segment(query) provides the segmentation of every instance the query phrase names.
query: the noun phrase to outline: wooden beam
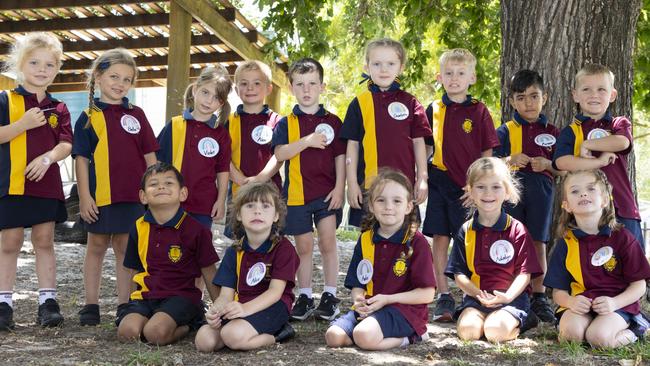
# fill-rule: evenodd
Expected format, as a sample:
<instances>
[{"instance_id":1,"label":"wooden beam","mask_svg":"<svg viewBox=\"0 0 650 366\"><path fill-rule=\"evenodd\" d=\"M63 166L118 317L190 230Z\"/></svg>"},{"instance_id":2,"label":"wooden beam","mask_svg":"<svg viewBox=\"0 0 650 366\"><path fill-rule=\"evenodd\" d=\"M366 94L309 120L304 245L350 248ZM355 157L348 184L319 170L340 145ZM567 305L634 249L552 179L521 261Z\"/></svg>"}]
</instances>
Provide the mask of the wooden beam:
<instances>
[{"instance_id":1,"label":"wooden beam","mask_svg":"<svg viewBox=\"0 0 650 366\"><path fill-rule=\"evenodd\" d=\"M85 73L77 73L73 74L70 73L66 74L60 74L56 76L53 82L54 85L67 84L77 84L86 82L87 76ZM167 79L167 72L166 68L161 70L151 70L140 72L139 71L137 80L156 80ZM190 79L198 77L202 70L198 68L189 68L189 77ZM234 75L237 66L228 66L226 68L230 75Z\"/></svg>"},{"instance_id":2,"label":"wooden beam","mask_svg":"<svg viewBox=\"0 0 650 366\"><path fill-rule=\"evenodd\" d=\"M10 21L0 22L0 33L14 33L46 31L81 30L90 29L113 28L123 27L124 28L144 26L165 25L169 24L169 14L162 14L131 15L127 16L112 16L62 19L58 18L43 20L32 20Z\"/></svg>"},{"instance_id":3,"label":"wooden beam","mask_svg":"<svg viewBox=\"0 0 650 366\"><path fill-rule=\"evenodd\" d=\"M264 60L264 54L249 42L239 29L232 27L224 17L213 9L211 4L206 0L170 0L182 6L187 11L196 19L200 20L204 26L208 28L222 40L227 46L238 53L245 59L251 59ZM283 87L288 86L288 80L284 72L274 63L271 64L273 82L278 86Z\"/></svg>"},{"instance_id":4,"label":"wooden beam","mask_svg":"<svg viewBox=\"0 0 650 366\"><path fill-rule=\"evenodd\" d=\"M0 10L18 10L37 9L58 8L81 7L89 6L112 5L135 3L141 2L143 1L127 0L3 0L0 4Z\"/></svg>"},{"instance_id":5,"label":"wooden beam","mask_svg":"<svg viewBox=\"0 0 650 366\"><path fill-rule=\"evenodd\" d=\"M86 83L77 83L75 84L53 84L48 87L48 92L65 92L88 91ZM135 84L135 88L152 87L159 87L160 85L156 81L152 80L138 80Z\"/></svg>"},{"instance_id":6,"label":"wooden beam","mask_svg":"<svg viewBox=\"0 0 650 366\"><path fill-rule=\"evenodd\" d=\"M192 15L173 1L170 1L170 29L168 61L166 111L165 121L169 121L172 117L181 113L183 108L184 96L184 92L189 82L190 51L191 43L191 29Z\"/></svg>"},{"instance_id":7,"label":"wooden beam","mask_svg":"<svg viewBox=\"0 0 650 366\"><path fill-rule=\"evenodd\" d=\"M241 61L242 59L236 52L232 51L221 53L212 53L208 54L200 53L189 55L189 48L187 54L190 60L190 64L205 64L223 62L230 62ZM139 57L135 58L137 65L143 67L164 66L168 66L168 55L163 56L157 55L156 56L144 57ZM72 70L85 70L91 67L92 60L88 59L83 59L79 60L66 60L62 65L61 70L69 71ZM2 66L5 63L0 63ZM189 63L187 67L189 69Z\"/></svg>"}]
</instances>

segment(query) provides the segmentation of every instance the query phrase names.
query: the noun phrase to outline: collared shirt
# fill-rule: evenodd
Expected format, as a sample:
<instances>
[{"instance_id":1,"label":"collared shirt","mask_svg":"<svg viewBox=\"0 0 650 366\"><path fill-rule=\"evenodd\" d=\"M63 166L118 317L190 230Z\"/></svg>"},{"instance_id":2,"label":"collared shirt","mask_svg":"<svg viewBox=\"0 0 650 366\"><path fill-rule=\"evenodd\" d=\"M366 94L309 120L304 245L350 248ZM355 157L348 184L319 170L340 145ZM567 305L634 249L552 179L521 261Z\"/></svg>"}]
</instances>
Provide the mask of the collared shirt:
<instances>
[{"instance_id":1,"label":"collared shirt","mask_svg":"<svg viewBox=\"0 0 650 366\"><path fill-rule=\"evenodd\" d=\"M238 302L243 303L253 300L269 289L271 279L287 281L281 299L290 314L294 298L293 289L295 285L295 278L299 263L299 258L293 245L283 236L274 247L269 239L255 250L250 247L246 238L242 239L242 254L239 272L237 268L237 262L238 250L231 246L227 249L213 282L216 286L222 286L234 289L238 295Z\"/></svg>"},{"instance_id":2,"label":"collared shirt","mask_svg":"<svg viewBox=\"0 0 650 366\"><path fill-rule=\"evenodd\" d=\"M631 233L623 228L614 232L604 225L596 235L590 235L578 229L569 230L563 238L558 239L549 261L548 271L544 280L544 285L551 288L567 291L571 296L582 295L591 299L601 296L613 297L623 293L632 282L650 279L650 267L639 244ZM639 300L620 309L637 315L641 309Z\"/></svg>"},{"instance_id":3,"label":"collared shirt","mask_svg":"<svg viewBox=\"0 0 650 366\"><path fill-rule=\"evenodd\" d=\"M130 233L124 260L124 266L139 271L132 279L138 285L137 290L131 294L131 299L162 299L174 296L182 296L197 304L201 303L202 293L195 285L195 279L202 275L201 269L215 264L219 259L213 245L211 232L190 216L180 207L175 216L165 223L159 225L149 210L137 221Z\"/></svg>"},{"instance_id":4,"label":"collared shirt","mask_svg":"<svg viewBox=\"0 0 650 366\"><path fill-rule=\"evenodd\" d=\"M122 104L107 104L95 99L95 106L91 115L91 125L87 127L89 110L82 112L75 124L72 157L81 156L89 159L89 186L91 194L99 207L120 202L132 202L141 203L138 194L140 187L140 180L146 168L145 154L158 151L159 147L149 123L143 110L136 106L130 104L127 98L123 98Z\"/></svg>"},{"instance_id":5,"label":"collared shirt","mask_svg":"<svg viewBox=\"0 0 650 366\"><path fill-rule=\"evenodd\" d=\"M422 106L414 96L405 91L401 90L398 83L394 82L388 90L382 92L375 84L370 84L369 90L362 93L353 99L348 107L341 132L340 139L359 141L359 155L357 167L357 182L363 187L368 188L372 180L376 175L379 168L388 167L401 171L414 184L416 180L415 173L416 164L413 143L413 139L430 136L431 131Z\"/></svg>"},{"instance_id":6,"label":"collared shirt","mask_svg":"<svg viewBox=\"0 0 650 366\"><path fill-rule=\"evenodd\" d=\"M182 174L189 194L187 199L182 206L188 211L195 214L210 215L218 196L218 190L216 184L217 174L223 172L229 172L231 155L230 144L230 138L227 131L224 127L217 124L217 118L214 114L207 122L196 121L193 117L189 108L182 113L182 118L176 117L162 129L158 137L161 148L158 153L158 160L173 164Z\"/></svg>"},{"instance_id":7,"label":"collared shirt","mask_svg":"<svg viewBox=\"0 0 650 366\"><path fill-rule=\"evenodd\" d=\"M21 85L13 90L0 92L0 126L7 126L11 123L19 120L27 110L36 107L46 111L44 113L47 123L39 127L30 129L8 141L0 145L0 198L9 195L23 195L64 200L59 165L56 163L52 163L41 180L37 182L25 178L25 167L36 158L52 149L61 142L72 143L72 131L70 123L70 114L65 104L54 98L48 92L43 100L39 102L36 95L25 90Z\"/></svg>"},{"instance_id":8,"label":"collared shirt","mask_svg":"<svg viewBox=\"0 0 650 366\"><path fill-rule=\"evenodd\" d=\"M373 296L377 294L393 294L405 292L420 288L429 288L436 287L436 282L433 270L433 261L431 249L426 239L420 232L416 232L410 242L404 242L404 231L400 230L389 238L383 238L375 229L372 233L372 242L374 247L372 269ZM405 317L419 336L425 332L428 318L427 304L411 305L396 303L389 305L394 307ZM362 246L363 237L360 237L355 247L345 280L345 287L350 289L357 288L368 290L366 285L362 284L358 276L358 268L364 257Z\"/></svg>"},{"instance_id":9,"label":"collared shirt","mask_svg":"<svg viewBox=\"0 0 650 366\"><path fill-rule=\"evenodd\" d=\"M298 105L295 105L291 115L280 120L274 131L272 145L274 149L279 145L284 145L292 143L315 132L318 126L324 124L331 134L332 141L325 149L307 148L285 162L285 179L283 192L287 200L288 205L293 206L303 205L320 198L325 198L334 188L336 184L335 158L345 154L346 145L338 138L341 127L341 121L337 116L327 111L321 106L315 114L307 114L301 111ZM296 121L292 122L295 116Z\"/></svg>"},{"instance_id":10,"label":"collared shirt","mask_svg":"<svg viewBox=\"0 0 650 366\"><path fill-rule=\"evenodd\" d=\"M480 225L477 212L474 217L463 225L459 233L454 238L454 243L445 273L449 278L454 279L456 274L462 274L468 277L477 288L487 291L507 291L516 277L520 274L530 274L532 279L542 274L533 243L533 240L523 224L506 213L502 213L497 222L491 228Z\"/></svg>"},{"instance_id":11,"label":"collared shirt","mask_svg":"<svg viewBox=\"0 0 650 366\"><path fill-rule=\"evenodd\" d=\"M580 146L584 140L600 138L612 135L618 135L626 137L630 142L629 148L615 153L617 158L613 164L600 168L606 175L613 189L612 193L616 214L621 217L640 220L640 214L632 189L631 183L627 174L628 164L627 157L632 148L633 142L631 122L625 116L612 117L608 112L603 118L597 121L582 115L577 115L572 123L562 130L558 139L557 148L554 157L554 161L563 156L568 155L580 156ZM600 156L600 152L594 151L592 155L596 157Z\"/></svg>"},{"instance_id":12,"label":"collared shirt","mask_svg":"<svg viewBox=\"0 0 650 366\"><path fill-rule=\"evenodd\" d=\"M430 164L435 168L446 172L453 182L459 187L465 186L467 169L477 159L481 157L484 151L491 150L499 145L493 121L488 109L484 104L468 95L465 101L461 103L452 102L445 93L442 98L430 104L427 108L426 113L433 132L425 141L428 145L433 146L434 152L430 159Z\"/></svg>"}]
</instances>

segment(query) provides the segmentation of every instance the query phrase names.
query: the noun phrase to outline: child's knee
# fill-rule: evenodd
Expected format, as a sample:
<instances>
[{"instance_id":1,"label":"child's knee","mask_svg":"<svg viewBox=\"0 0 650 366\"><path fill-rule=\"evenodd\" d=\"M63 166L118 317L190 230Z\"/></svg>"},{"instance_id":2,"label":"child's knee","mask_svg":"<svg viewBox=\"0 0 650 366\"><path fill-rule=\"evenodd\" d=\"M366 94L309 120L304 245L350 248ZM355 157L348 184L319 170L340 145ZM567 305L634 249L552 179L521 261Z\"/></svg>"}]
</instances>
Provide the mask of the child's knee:
<instances>
[{"instance_id":1,"label":"child's knee","mask_svg":"<svg viewBox=\"0 0 650 366\"><path fill-rule=\"evenodd\" d=\"M517 337L518 333L515 329L511 329L505 326L498 326L496 325L490 326L486 324L484 328L484 335L488 341L494 343L498 343L514 339Z\"/></svg>"},{"instance_id":2,"label":"child's knee","mask_svg":"<svg viewBox=\"0 0 650 366\"><path fill-rule=\"evenodd\" d=\"M332 347L342 347L353 343L344 330L337 326L331 326L326 330L325 337L327 346Z\"/></svg>"},{"instance_id":3,"label":"child's knee","mask_svg":"<svg viewBox=\"0 0 650 366\"><path fill-rule=\"evenodd\" d=\"M585 339L585 330L580 327L572 326L563 326L560 323L558 335L558 340L560 341L579 342L583 342Z\"/></svg>"},{"instance_id":4,"label":"child's knee","mask_svg":"<svg viewBox=\"0 0 650 366\"><path fill-rule=\"evenodd\" d=\"M474 340L478 340L483 336L482 324L473 323L469 322L459 322L457 326L457 332L460 339L463 340L470 341Z\"/></svg>"},{"instance_id":5,"label":"child's knee","mask_svg":"<svg viewBox=\"0 0 650 366\"><path fill-rule=\"evenodd\" d=\"M591 327L587 329L584 337L587 342L594 348L613 348L617 346L616 336L617 335L609 331L606 331L601 328Z\"/></svg>"},{"instance_id":6,"label":"child's knee","mask_svg":"<svg viewBox=\"0 0 650 366\"><path fill-rule=\"evenodd\" d=\"M129 342L139 340L140 338L141 329L137 326L133 324L128 323L123 320L120 324L117 331L118 339L122 342Z\"/></svg>"},{"instance_id":7,"label":"child's knee","mask_svg":"<svg viewBox=\"0 0 650 366\"><path fill-rule=\"evenodd\" d=\"M236 327L229 326L231 327L225 326L227 327L222 328L221 334L222 340L226 346L232 350L239 350L244 349L244 345L247 340L242 333L237 330Z\"/></svg>"},{"instance_id":8,"label":"child's knee","mask_svg":"<svg viewBox=\"0 0 650 366\"><path fill-rule=\"evenodd\" d=\"M170 329L166 326L160 323L148 322L143 330L143 334L147 341L150 343L158 345L164 345L170 343L173 335L174 329Z\"/></svg>"},{"instance_id":9,"label":"child's knee","mask_svg":"<svg viewBox=\"0 0 650 366\"><path fill-rule=\"evenodd\" d=\"M378 343L383 339L374 331L357 327L354 329L353 334L354 343L359 347L363 349L374 349Z\"/></svg>"},{"instance_id":10,"label":"child's knee","mask_svg":"<svg viewBox=\"0 0 650 366\"><path fill-rule=\"evenodd\" d=\"M203 328L210 326L205 325L200 328L196 335L195 340L195 346L198 352L203 352L208 353L212 352L216 349L217 343L217 338L212 335L210 331Z\"/></svg>"}]
</instances>

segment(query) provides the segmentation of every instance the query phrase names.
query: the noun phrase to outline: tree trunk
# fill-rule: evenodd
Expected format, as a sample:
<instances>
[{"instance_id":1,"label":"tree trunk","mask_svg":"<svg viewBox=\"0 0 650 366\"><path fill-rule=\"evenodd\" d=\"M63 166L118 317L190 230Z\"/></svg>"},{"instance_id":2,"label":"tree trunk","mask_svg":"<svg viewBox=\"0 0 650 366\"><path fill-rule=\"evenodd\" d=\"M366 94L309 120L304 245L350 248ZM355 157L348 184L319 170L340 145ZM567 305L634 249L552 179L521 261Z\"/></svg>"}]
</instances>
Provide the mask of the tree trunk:
<instances>
[{"instance_id":1,"label":"tree trunk","mask_svg":"<svg viewBox=\"0 0 650 366\"><path fill-rule=\"evenodd\" d=\"M511 119L513 111L507 100L507 87L510 79L515 72L524 68L536 70L543 76L549 96L544 112L552 123L561 129L569 124L577 110L572 98L571 93L576 72L586 63L598 63L608 66L615 75L615 87L618 91L618 97L611 110L614 115L626 115L632 117L633 71L633 52L635 47L636 27L642 0L566 0L562 1L550 0L501 0L501 31L502 37L501 78L502 92L501 101L503 121ZM631 182L636 193L634 162L634 155L629 154Z\"/></svg>"}]
</instances>

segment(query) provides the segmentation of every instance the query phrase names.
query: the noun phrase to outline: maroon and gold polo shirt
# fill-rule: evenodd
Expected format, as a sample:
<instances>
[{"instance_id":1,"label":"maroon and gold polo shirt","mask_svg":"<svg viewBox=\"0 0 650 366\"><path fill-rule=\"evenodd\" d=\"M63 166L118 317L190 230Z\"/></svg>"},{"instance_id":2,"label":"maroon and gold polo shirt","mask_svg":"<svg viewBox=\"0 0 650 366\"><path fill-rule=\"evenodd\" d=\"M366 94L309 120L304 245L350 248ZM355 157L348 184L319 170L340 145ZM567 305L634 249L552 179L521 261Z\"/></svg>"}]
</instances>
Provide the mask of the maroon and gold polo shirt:
<instances>
[{"instance_id":1,"label":"maroon and gold polo shirt","mask_svg":"<svg viewBox=\"0 0 650 366\"><path fill-rule=\"evenodd\" d=\"M72 157L82 156L90 160L89 179L90 191L98 207L106 206L113 203L126 202L133 202L140 203L139 195L140 181L146 169L145 154L158 151L159 147L150 125L143 110L129 103L127 98L123 98L122 103L114 105L104 103L95 98L95 107L92 112L91 125L87 127L89 110L82 112L75 124Z\"/></svg>"},{"instance_id":2,"label":"maroon and gold polo shirt","mask_svg":"<svg viewBox=\"0 0 650 366\"><path fill-rule=\"evenodd\" d=\"M202 276L201 269L215 264L219 259L213 245L211 232L193 218L180 207L175 216L164 224L158 224L149 210L136 221L135 225L130 234L124 261L124 266L139 271L132 279L137 285L137 289L131 295L131 300L154 299L162 299L174 296L182 296L197 304L201 304L202 292L195 285L195 278Z\"/></svg>"},{"instance_id":3,"label":"maroon and gold polo shirt","mask_svg":"<svg viewBox=\"0 0 650 366\"><path fill-rule=\"evenodd\" d=\"M35 94L31 94L21 86L13 90L0 92L0 126L7 126L18 121L28 109L37 107L43 110L47 123L42 126L25 131L8 142L0 144L0 198L9 195L23 195L64 200L59 165L56 163L52 163L41 180L37 182L26 179L25 170L28 164L36 158L52 149L61 142L72 143L72 131L70 123L70 114L65 104L53 98L47 92L45 98L39 103Z\"/></svg>"},{"instance_id":4,"label":"maroon and gold polo shirt","mask_svg":"<svg viewBox=\"0 0 650 366\"><path fill-rule=\"evenodd\" d=\"M344 142L338 138L341 127L341 121L337 116L325 110L322 105L316 114L311 115L302 112L297 104L290 115L281 119L274 131L272 145L274 149L278 146L296 142L302 138L317 131L325 133L330 143L325 149L308 148L285 162L285 179L283 192L289 206L300 206L320 198L324 198L335 188L336 180L335 157L345 154L346 146Z\"/></svg>"},{"instance_id":5,"label":"maroon and gold polo shirt","mask_svg":"<svg viewBox=\"0 0 650 366\"><path fill-rule=\"evenodd\" d=\"M448 175L455 184L461 187L466 186L466 172L470 165L477 159L481 157L482 152L493 149L499 145L493 121L488 109L484 104L468 95L464 103L454 103L444 93L443 98L430 104L425 112L431 124L432 138L427 139L427 144L433 146L434 152L431 161L433 167L442 171L446 171Z\"/></svg>"},{"instance_id":6,"label":"maroon and gold polo shirt","mask_svg":"<svg viewBox=\"0 0 650 366\"><path fill-rule=\"evenodd\" d=\"M290 314L294 298L293 289L295 285L295 278L299 263L299 259L294 247L288 239L283 237L275 244L268 240L255 250L250 247L246 238L242 239L242 249L238 250L231 246L227 249L213 282L216 286L223 286L234 289L236 293L235 301L242 303L249 302L268 290L271 279L287 281L281 299Z\"/></svg>"},{"instance_id":7,"label":"maroon and gold polo shirt","mask_svg":"<svg viewBox=\"0 0 650 366\"><path fill-rule=\"evenodd\" d=\"M223 126L217 125L217 118L214 114L209 121L202 122L194 120L191 114L191 110L186 109L181 116L177 116L161 130L158 139L161 147L157 155L159 160L171 164L180 171L184 178L185 185L188 189L188 198L182 205L189 213L204 215L211 215L212 208L218 197L218 191L216 183L217 173L229 172L231 155L230 145L231 141L227 131Z\"/></svg>"},{"instance_id":8,"label":"maroon and gold polo shirt","mask_svg":"<svg viewBox=\"0 0 650 366\"><path fill-rule=\"evenodd\" d=\"M487 291L507 291L516 277L523 273L529 273L532 279L543 274L538 262L532 239L523 224L506 213L502 213L496 224L491 227L484 227L479 223L477 214L463 225L458 235L454 237L454 243L445 273L448 277L454 279L455 274L462 274L467 276L477 288Z\"/></svg>"}]
</instances>

